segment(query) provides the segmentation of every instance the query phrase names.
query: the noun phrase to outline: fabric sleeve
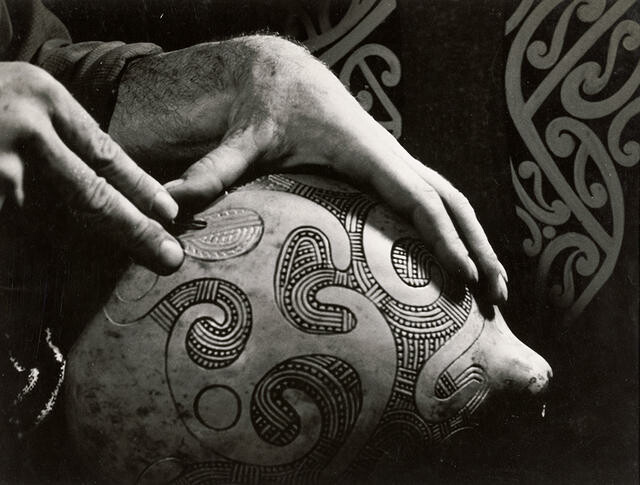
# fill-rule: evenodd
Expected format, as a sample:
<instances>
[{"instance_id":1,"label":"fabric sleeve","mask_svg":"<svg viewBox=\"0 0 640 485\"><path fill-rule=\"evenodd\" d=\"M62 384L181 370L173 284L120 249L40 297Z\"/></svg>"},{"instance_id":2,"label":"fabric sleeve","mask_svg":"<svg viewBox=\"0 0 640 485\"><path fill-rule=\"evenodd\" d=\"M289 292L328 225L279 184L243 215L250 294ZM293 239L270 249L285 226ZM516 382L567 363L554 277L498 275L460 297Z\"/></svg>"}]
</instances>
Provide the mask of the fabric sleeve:
<instances>
[{"instance_id":1,"label":"fabric sleeve","mask_svg":"<svg viewBox=\"0 0 640 485\"><path fill-rule=\"evenodd\" d=\"M12 30L10 43L3 56L10 60L18 60L31 62L45 69L61 82L106 130L113 110L117 95L117 85L128 61L138 57L162 52L161 48L154 44L148 43L125 44L121 42L92 42L72 43L68 32L60 20L43 5L40 0L6 0L7 10Z\"/></svg>"}]
</instances>

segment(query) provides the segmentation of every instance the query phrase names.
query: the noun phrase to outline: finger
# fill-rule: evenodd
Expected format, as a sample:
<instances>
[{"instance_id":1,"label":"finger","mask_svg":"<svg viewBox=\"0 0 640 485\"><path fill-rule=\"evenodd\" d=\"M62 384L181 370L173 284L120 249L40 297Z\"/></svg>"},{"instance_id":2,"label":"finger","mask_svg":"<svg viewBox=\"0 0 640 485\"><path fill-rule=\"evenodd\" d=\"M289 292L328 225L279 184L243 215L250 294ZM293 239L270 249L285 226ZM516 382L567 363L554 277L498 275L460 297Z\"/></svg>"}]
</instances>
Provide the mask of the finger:
<instances>
[{"instance_id":1,"label":"finger","mask_svg":"<svg viewBox=\"0 0 640 485\"><path fill-rule=\"evenodd\" d=\"M224 139L218 147L193 164L180 178L165 185L167 189L179 203L181 207L185 206L192 210L197 210L210 203L243 174L259 153L251 127Z\"/></svg>"},{"instance_id":2,"label":"finger","mask_svg":"<svg viewBox=\"0 0 640 485\"><path fill-rule=\"evenodd\" d=\"M460 274L467 282L478 282L477 269L469 257L467 249L461 240L436 190L403 163L400 159L388 150L378 146L371 149L369 145L356 153L347 153L350 163L338 164L337 167L353 177L361 179L364 173L367 180L391 207L403 214L409 214L417 230L446 270L455 274Z\"/></svg>"},{"instance_id":3,"label":"finger","mask_svg":"<svg viewBox=\"0 0 640 485\"><path fill-rule=\"evenodd\" d=\"M133 204L102 177L100 177L63 143L51 125L42 124L37 144L38 150L43 159L47 173L51 178L67 203L85 220L101 233L121 244L136 260L158 273L166 274L178 268L183 259L183 252L178 242L164 230L160 224L144 215Z\"/></svg>"},{"instance_id":4,"label":"finger","mask_svg":"<svg viewBox=\"0 0 640 485\"><path fill-rule=\"evenodd\" d=\"M24 188L23 184L24 172L24 168L21 158L14 152L5 152L0 154L0 182L4 187L4 197L10 194L18 206L22 206L24 202Z\"/></svg>"},{"instance_id":5,"label":"finger","mask_svg":"<svg viewBox=\"0 0 640 485\"><path fill-rule=\"evenodd\" d=\"M100 129L98 125L84 109L65 89L53 96L55 108L52 116L54 127L66 145L70 148L88 165L132 202L144 213L160 220L169 221L175 218L178 212L178 205L162 185L138 166L111 137Z\"/></svg>"},{"instance_id":6,"label":"finger","mask_svg":"<svg viewBox=\"0 0 640 485\"><path fill-rule=\"evenodd\" d=\"M433 186L443 199L471 253L473 259L477 262L487 286L487 292L490 299L496 302L503 302L507 300L508 296L507 284L508 280L507 274L491 245L483 228L478 220L474 210L468 200L443 177L433 170L425 166L415 159L411 159L410 165L424 179Z\"/></svg>"},{"instance_id":7,"label":"finger","mask_svg":"<svg viewBox=\"0 0 640 485\"><path fill-rule=\"evenodd\" d=\"M486 290L487 295L493 304L506 301L508 296L507 284L508 278L505 269L500 263L488 240L486 235L467 199L442 176L412 157L387 130L377 123L372 131L376 132L375 140L370 140L369 146L383 147L391 158L395 157L399 158L409 166L409 170L413 170L436 190L442 199L473 260L479 269L483 281L482 285ZM383 153L382 148L377 148Z\"/></svg>"}]
</instances>

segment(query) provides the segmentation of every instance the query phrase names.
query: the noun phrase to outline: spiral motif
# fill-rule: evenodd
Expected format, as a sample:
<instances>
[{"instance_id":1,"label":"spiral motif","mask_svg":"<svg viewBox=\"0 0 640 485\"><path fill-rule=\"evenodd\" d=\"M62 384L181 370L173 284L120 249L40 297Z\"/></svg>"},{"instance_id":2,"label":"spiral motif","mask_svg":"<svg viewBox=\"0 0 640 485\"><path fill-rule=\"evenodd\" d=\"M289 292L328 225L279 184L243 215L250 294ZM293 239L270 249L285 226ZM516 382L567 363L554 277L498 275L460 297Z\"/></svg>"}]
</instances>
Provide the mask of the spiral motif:
<instances>
[{"instance_id":1,"label":"spiral motif","mask_svg":"<svg viewBox=\"0 0 640 485\"><path fill-rule=\"evenodd\" d=\"M216 369L228 366L243 352L250 328L245 320L242 325L236 316L235 320L227 319L220 321L208 316L198 318L192 324L187 334L185 345L188 354L194 363L206 369Z\"/></svg>"},{"instance_id":2,"label":"spiral motif","mask_svg":"<svg viewBox=\"0 0 640 485\"><path fill-rule=\"evenodd\" d=\"M356 422L361 407L362 391L358 374L349 364L333 356L319 354L294 357L278 365L268 372L256 387L252 398L251 415L256 431L262 439L272 444L283 446L292 442L300 433L300 420L295 410L284 398L284 392L289 389L296 389L303 392L318 406L321 416L321 440L327 446L340 443L346 438Z\"/></svg>"},{"instance_id":3,"label":"spiral motif","mask_svg":"<svg viewBox=\"0 0 640 485\"><path fill-rule=\"evenodd\" d=\"M392 264L397 274L403 282L412 287L425 287L431 282L433 269L439 269L435 261L422 242L416 239L410 238L401 238L393 244L391 254Z\"/></svg>"},{"instance_id":4,"label":"spiral motif","mask_svg":"<svg viewBox=\"0 0 640 485\"><path fill-rule=\"evenodd\" d=\"M184 340L187 353L193 362L206 369L216 369L228 366L236 360L244 350L252 327L252 309L249 300L244 292L235 285L227 281L213 278L203 278L184 283L175 288L151 309L147 314L165 330L170 331L180 316L189 308L195 305L205 305L207 313L197 318L191 325Z\"/></svg>"}]
</instances>

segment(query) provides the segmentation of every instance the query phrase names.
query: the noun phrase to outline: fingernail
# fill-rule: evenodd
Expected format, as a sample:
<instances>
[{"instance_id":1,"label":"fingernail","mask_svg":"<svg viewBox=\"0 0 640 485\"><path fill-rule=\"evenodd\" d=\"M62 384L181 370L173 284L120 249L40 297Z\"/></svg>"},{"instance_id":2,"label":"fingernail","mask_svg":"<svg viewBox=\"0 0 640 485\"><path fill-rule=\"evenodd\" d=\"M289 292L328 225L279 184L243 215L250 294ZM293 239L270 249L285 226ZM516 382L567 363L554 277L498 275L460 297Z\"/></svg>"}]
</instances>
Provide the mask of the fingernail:
<instances>
[{"instance_id":1,"label":"fingernail","mask_svg":"<svg viewBox=\"0 0 640 485\"><path fill-rule=\"evenodd\" d=\"M475 264L471 259L472 258L468 257L467 260L468 273L471 280L475 284L477 284L479 280L479 276L477 268Z\"/></svg>"},{"instance_id":2,"label":"fingernail","mask_svg":"<svg viewBox=\"0 0 640 485\"><path fill-rule=\"evenodd\" d=\"M500 271L500 273L503 277L506 283L507 282L508 284L509 278L508 280L508 275L505 268L504 267L501 263L499 263Z\"/></svg>"},{"instance_id":3,"label":"fingernail","mask_svg":"<svg viewBox=\"0 0 640 485\"><path fill-rule=\"evenodd\" d=\"M184 183L184 179L180 178L181 179L176 179L165 184L164 187L164 188L168 190L173 188Z\"/></svg>"},{"instance_id":4,"label":"fingernail","mask_svg":"<svg viewBox=\"0 0 640 485\"><path fill-rule=\"evenodd\" d=\"M161 190L155 195L152 206L152 212L158 217L165 220L173 220L177 216L179 208L175 201L168 192Z\"/></svg>"},{"instance_id":5,"label":"fingernail","mask_svg":"<svg viewBox=\"0 0 640 485\"><path fill-rule=\"evenodd\" d=\"M502 302L506 302L508 298L508 294L507 283L504 276L501 273L498 277L498 289L499 297Z\"/></svg>"},{"instance_id":6,"label":"fingernail","mask_svg":"<svg viewBox=\"0 0 640 485\"><path fill-rule=\"evenodd\" d=\"M174 268L178 267L181 263L184 257L182 248L177 242L169 239L162 241L159 250L159 255L163 265L169 268Z\"/></svg>"}]
</instances>

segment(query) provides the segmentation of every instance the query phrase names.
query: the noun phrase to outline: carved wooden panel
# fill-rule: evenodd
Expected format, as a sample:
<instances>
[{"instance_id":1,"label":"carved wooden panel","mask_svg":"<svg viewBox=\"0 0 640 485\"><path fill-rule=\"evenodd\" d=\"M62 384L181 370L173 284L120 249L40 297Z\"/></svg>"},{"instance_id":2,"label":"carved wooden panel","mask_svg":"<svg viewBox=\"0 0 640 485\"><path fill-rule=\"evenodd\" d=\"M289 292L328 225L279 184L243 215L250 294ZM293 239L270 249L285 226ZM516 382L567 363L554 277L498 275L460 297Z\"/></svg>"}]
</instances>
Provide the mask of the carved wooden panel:
<instances>
[{"instance_id":1,"label":"carved wooden panel","mask_svg":"<svg viewBox=\"0 0 640 485\"><path fill-rule=\"evenodd\" d=\"M522 243L522 249L535 263L538 294L564 310L565 320L572 321L580 315L609 278L618 260L625 232L625 210L637 211L637 207L625 207L632 194L624 194L621 179L634 175L640 156L637 115L640 111L640 32L638 3L634 0L607 2L603 0L541 1L523 0L506 23L506 34L512 36L505 72L506 98L510 116L526 149L520 157L511 160L512 181L519 201L515 211L531 234Z\"/></svg>"}]
</instances>

